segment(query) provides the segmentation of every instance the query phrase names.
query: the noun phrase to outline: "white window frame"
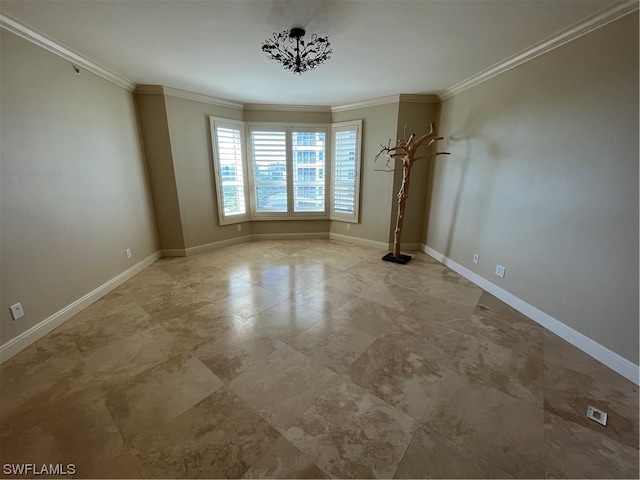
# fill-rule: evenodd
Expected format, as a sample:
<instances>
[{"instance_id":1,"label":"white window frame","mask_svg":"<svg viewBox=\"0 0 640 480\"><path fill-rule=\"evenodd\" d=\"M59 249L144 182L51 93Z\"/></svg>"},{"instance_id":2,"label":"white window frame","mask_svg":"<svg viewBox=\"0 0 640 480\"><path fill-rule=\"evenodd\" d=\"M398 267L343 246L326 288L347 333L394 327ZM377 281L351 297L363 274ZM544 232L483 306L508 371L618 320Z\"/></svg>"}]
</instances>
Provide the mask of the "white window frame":
<instances>
[{"instance_id":1,"label":"white window frame","mask_svg":"<svg viewBox=\"0 0 640 480\"><path fill-rule=\"evenodd\" d=\"M294 125L289 127L288 139L291 152L290 160L291 182L291 188L292 192L291 199L292 204L291 211L293 217L297 219L301 218L318 219L328 219L329 203L328 193L329 191L330 167L330 132L327 125L323 125L309 126L309 124L303 125ZM313 133L320 132L325 134L324 169L324 207L323 211L313 212L295 212L293 202L294 202L293 191L294 180L293 155L292 149L293 147L293 132L311 132Z\"/></svg>"},{"instance_id":2,"label":"white window frame","mask_svg":"<svg viewBox=\"0 0 640 480\"><path fill-rule=\"evenodd\" d=\"M330 205L329 218L332 220L353 223L359 223L361 180L361 150L362 120L357 120L332 124L331 133L331 184L330 197L329 201ZM355 131L356 135L355 170L354 182L354 210L352 214L347 214L335 211L334 199L335 187L336 157L336 133L346 131Z\"/></svg>"},{"instance_id":3,"label":"white window frame","mask_svg":"<svg viewBox=\"0 0 640 480\"><path fill-rule=\"evenodd\" d=\"M212 116L210 119L210 126L212 145L212 149L216 194L219 222L220 225L227 225L240 223L249 221L251 216L250 212L251 204L248 188L249 173L247 169L246 154L245 131L245 126L244 122L231 120ZM245 213L226 215L224 209L224 202L221 173L221 169L217 135L216 131L218 127L227 128L238 129L240 133L242 163L243 189L245 208Z\"/></svg>"},{"instance_id":4,"label":"white window frame","mask_svg":"<svg viewBox=\"0 0 640 480\"><path fill-rule=\"evenodd\" d=\"M330 155L329 134L329 126L325 124L256 123L246 123L247 162L249 169L249 190L252 220L293 220L308 219L312 220L323 219L328 219L329 201L327 194L329 190L330 167L329 162ZM286 136L286 158L287 212L257 212L257 205L253 151L252 144L252 133L258 131L284 132ZM294 177L292 145L292 132L321 132L325 134L325 153L324 157L325 165L325 193L324 210L320 212L295 212L293 191Z\"/></svg>"},{"instance_id":5,"label":"white window frame","mask_svg":"<svg viewBox=\"0 0 640 480\"><path fill-rule=\"evenodd\" d=\"M214 175L219 224L226 225L259 220L299 220L304 219L315 220L328 219L351 223L359 223L361 183L361 152L362 120L328 124L318 124L274 123L270 122L252 123L211 116L210 121ZM255 185L253 153L251 142L251 131L281 131L286 133L287 212L257 212L257 200L255 196ZM294 200L293 193L294 177L292 143L292 134L294 132L325 132L324 212L294 212ZM243 190L245 202L245 214L224 215L224 202L216 132L217 127L235 128L240 131L242 159ZM335 139L336 132L356 130L356 152L354 185L355 189L354 212L348 215L334 210Z\"/></svg>"}]
</instances>

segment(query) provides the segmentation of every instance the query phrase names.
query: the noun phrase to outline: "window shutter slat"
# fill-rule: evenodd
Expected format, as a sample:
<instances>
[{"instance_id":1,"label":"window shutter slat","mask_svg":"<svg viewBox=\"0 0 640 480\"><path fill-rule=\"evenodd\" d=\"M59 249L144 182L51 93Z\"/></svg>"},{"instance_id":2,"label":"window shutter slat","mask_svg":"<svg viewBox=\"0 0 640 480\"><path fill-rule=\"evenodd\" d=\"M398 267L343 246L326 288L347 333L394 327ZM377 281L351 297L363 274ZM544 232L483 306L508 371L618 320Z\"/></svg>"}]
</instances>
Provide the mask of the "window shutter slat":
<instances>
[{"instance_id":1,"label":"window shutter slat","mask_svg":"<svg viewBox=\"0 0 640 480\"><path fill-rule=\"evenodd\" d=\"M215 151L217 163L216 170L221 191L222 211L222 217L228 217L246 214L245 181L243 166L242 135L241 127L225 125L214 123Z\"/></svg>"},{"instance_id":2,"label":"window shutter slat","mask_svg":"<svg viewBox=\"0 0 640 480\"><path fill-rule=\"evenodd\" d=\"M358 206L359 182L358 178L359 170L359 132L358 123L333 129L332 191L332 218L339 220L346 220L357 221L358 214L357 210Z\"/></svg>"},{"instance_id":3,"label":"window shutter slat","mask_svg":"<svg viewBox=\"0 0 640 480\"><path fill-rule=\"evenodd\" d=\"M299 131L293 130L291 134L293 175L293 188L294 212L325 212L325 166L326 136L325 132Z\"/></svg>"},{"instance_id":4,"label":"window shutter slat","mask_svg":"<svg viewBox=\"0 0 640 480\"><path fill-rule=\"evenodd\" d=\"M286 213L288 209L287 176L286 131L257 131L251 131L251 139L255 203L255 209L257 213L272 212Z\"/></svg>"}]
</instances>

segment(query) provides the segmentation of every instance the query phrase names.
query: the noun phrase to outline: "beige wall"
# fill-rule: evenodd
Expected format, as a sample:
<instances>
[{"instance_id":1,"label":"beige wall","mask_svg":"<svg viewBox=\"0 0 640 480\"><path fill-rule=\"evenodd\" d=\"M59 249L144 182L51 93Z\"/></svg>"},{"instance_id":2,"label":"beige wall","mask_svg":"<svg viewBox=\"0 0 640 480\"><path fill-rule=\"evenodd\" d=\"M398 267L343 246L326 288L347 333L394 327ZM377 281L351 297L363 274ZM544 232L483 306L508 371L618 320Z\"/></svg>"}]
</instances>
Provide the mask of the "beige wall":
<instances>
[{"instance_id":1,"label":"beige wall","mask_svg":"<svg viewBox=\"0 0 640 480\"><path fill-rule=\"evenodd\" d=\"M381 158L374 164L374 159L380 148L381 143L385 144L389 139L395 143L398 123L398 102L333 113L333 122L342 122L363 119L360 212L360 220L358 224L352 224L348 231L344 222L332 221L330 228L332 233L389 244L389 228L393 203L393 189L394 177L393 173L381 172L374 169L385 169L385 162Z\"/></svg>"},{"instance_id":2,"label":"beige wall","mask_svg":"<svg viewBox=\"0 0 640 480\"><path fill-rule=\"evenodd\" d=\"M151 184L158 199L156 208L160 233L162 248L173 249L191 248L247 235L252 233L269 234L296 233L320 233L329 231L329 221L244 222L240 232L235 225L219 226L213 169L210 124L209 116L238 120L259 122L318 123L331 123L331 112L315 112L250 110L246 111L160 94L136 94L145 141L149 143L147 158L150 168ZM183 246L178 244L183 237Z\"/></svg>"},{"instance_id":3,"label":"beige wall","mask_svg":"<svg viewBox=\"0 0 640 480\"><path fill-rule=\"evenodd\" d=\"M425 244L638 365L638 242L638 156L638 16L636 12L451 98L443 102L439 124L451 157L435 161ZM507 267L504 280L493 274L497 262ZM472 263L473 252L481 254L478 266Z\"/></svg>"},{"instance_id":4,"label":"beige wall","mask_svg":"<svg viewBox=\"0 0 640 480\"><path fill-rule=\"evenodd\" d=\"M332 115L331 111L321 112L317 112L311 111L307 112L303 111L281 111L259 110L251 110L249 109L244 111L244 121L249 122L265 122L298 123L319 123L330 124L332 121Z\"/></svg>"},{"instance_id":5,"label":"beige wall","mask_svg":"<svg viewBox=\"0 0 640 480\"><path fill-rule=\"evenodd\" d=\"M246 227L240 233L234 225L219 226L212 158L212 152L209 116L214 116L237 120L242 120L242 110L235 109L189 100L172 96L165 96L167 121L169 130L171 153L179 202L180 216L183 227L186 248L195 247L248 234Z\"/></svg>"},{"instance_id":6,"label":"beige wall","mask_svg":"<svg viewBox=\"0 0 640 480\"><path fill-rule=\"evenodd\" d=\"M178 198L175 175L164 96L157 94L134 94L135 99L141 135L145 148L145 155L149 180L155 209L155 216L160 248L165 249L185 249L185 243L183 227Z\"/></svg>"},{"instance_id":7,"label":"beige wall","mask_svg":"<svg viewBox=\"0 0 640 480\"><path fill-rule=\"evenodd\" d=\"M0 289L1 295L0 344L4 344L152 254L158 249L151 202L137 127L135 109L131 93L87 71L77 76L69 62L2 29L0 36L2 46L0 83L2 128L1 133L1 190L0 197L1 265ZM26 315L16 322L11 319L8 307L17 302L22 303ZM131 248L134 258L126 259L125 248Z\"/></svg>"},{"instance_id":8,"label":"beige wall","mask_svg":"<svg viewBox=\"0 0 640 480\"><path fill-rule=\"evenodd\" d=\"M255 234L314 234L320 234L325 233L328 238L329 228L329 220L287 220L283 221L252 221L252 233Z\"/></svg>"}]
</instances>

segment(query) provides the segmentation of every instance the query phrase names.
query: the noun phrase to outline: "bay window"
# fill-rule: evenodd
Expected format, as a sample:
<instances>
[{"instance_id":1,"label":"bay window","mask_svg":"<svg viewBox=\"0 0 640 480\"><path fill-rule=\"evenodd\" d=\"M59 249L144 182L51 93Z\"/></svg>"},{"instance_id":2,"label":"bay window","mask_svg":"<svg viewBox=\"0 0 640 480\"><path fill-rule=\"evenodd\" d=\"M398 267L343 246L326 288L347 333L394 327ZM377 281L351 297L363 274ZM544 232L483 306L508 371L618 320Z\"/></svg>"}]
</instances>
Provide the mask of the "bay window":
<instances>
[{"instance_id":1,"label":"bay window","mask_svg":"<svg viewBox=\"0 0 640 480\"><path fill-rule=\"evenodd\" d=\"M360 139L360 122L335 125L329 138L329 126L260 124L245 124L212 117L211 121L215 178L220 224L236 223L249 220L323 219L330 218L344 221L357 222L359 187Z\"/></svg>"}]
</instances>

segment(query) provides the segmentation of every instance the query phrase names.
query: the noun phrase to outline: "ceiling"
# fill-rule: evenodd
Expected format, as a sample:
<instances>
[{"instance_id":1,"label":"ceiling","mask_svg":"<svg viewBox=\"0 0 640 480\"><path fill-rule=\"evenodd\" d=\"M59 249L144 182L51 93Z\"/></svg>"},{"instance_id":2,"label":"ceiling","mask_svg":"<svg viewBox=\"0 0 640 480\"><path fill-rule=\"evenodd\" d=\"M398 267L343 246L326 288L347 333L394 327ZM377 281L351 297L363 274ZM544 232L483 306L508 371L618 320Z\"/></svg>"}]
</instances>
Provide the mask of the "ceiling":
<instances>
[{"instance_id":1,"label":"ceiling","mask_svg":"<svg viewBox=\"0 0 640 480\"><path fill-rule=\"evenodd\" d=\"M1 0L0 8L2 14L136 84L160 85L242 103L335 106L396 94L437 94L614 4L615 0L277 0L119 0ZM332 58L325 64L300 76L286 71L260 50L262 42L275 33L295 26L304 27L309 34L328 35L333 49Z\"/></svg>"}]
</instances>

